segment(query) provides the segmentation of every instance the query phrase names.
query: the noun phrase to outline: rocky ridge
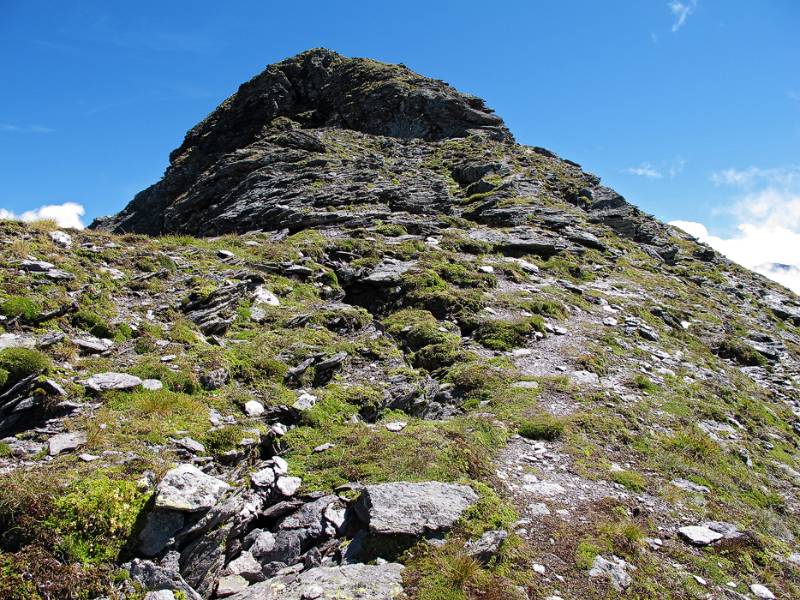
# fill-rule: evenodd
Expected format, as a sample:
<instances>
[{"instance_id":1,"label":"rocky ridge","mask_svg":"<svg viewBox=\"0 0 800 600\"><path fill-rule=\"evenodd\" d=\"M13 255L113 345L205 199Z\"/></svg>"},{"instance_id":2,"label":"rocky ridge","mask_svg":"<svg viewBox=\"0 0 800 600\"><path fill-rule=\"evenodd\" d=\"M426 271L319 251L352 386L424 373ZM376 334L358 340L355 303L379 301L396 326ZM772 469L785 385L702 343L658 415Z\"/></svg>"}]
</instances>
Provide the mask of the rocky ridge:
<instances>
[{"instance_id":1,"label":"rocky ridge","mask_svg":"<svg viewBox=\"0 0 800 600\"><path fill-rule=\"evenodd\" d=\"M61 231L52 224L0 222L0 437L0 596L12 598L416 598L792 597L800 595L798 504L800 412L800 302L797 297L638 210L577 165L541 148L521 146L482 101L398 66L313 50L267 68L188 133L161 181L139 194L121 214L95 222L93 231Z\"/></svg>"}]
</instances>

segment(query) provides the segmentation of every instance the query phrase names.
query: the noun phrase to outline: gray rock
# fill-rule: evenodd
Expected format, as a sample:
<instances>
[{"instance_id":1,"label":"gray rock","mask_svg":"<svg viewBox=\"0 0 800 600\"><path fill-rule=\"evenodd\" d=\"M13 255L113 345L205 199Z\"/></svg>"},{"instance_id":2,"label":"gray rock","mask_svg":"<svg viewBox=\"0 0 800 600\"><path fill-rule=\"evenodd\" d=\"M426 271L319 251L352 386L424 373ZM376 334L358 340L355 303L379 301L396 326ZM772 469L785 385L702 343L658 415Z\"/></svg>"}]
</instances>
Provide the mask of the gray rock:
<instances>
[{"instance_id":1,"label":"gray rock","mask_svg":"<svg viewBox=\"0 0 800 600\"><path fill-rule=\"evenodd\" d=\"M240 575L248 581L252 583L258 582L263 580L262 569L261 565L250 551L243 551L239 557L229 563L222 572L223 575Z\"/></svg>"},{"instance_id":2,"label":"gray rock","mask_svg":"<svg viewBox=\"0 0 800 600\"><path fill-rule=\"evenodd\" d=\"M157 555L167 546L173 537L184 525L184 515L180 512L168 510L155 510L147 513L145 524L138 536L137 551L144 556L149 557Z\"/></svg>"},{"instance_id":3,"label":"gray rock","mask_svg":"<svg viewBox=\"0 0 800 600\"><path fill-rule=\"evenodd\" d=\"M170 590L161 590L148 592L144 595L144 600L176 600L174 593Z\"/></svg>"},{"instance_id":4,"label":"gray rock","mask_svg":"<svg viewBox=\"0 0 800 600\"><path fill-rule=\"evenodd\" d=\"M233 600L312 600L316 598L332 599L392 600L400 597L403 592L402 581L402 565L395 563L387 563L379 565L351 564L334 567L316 567L300 573L294 580L278 576L254 585L233 597Z\"/></svg>"},{"instance_id":5,"label":"gray rock","mask_svg":"<svg viewBox=\"0 0 800 600\"><path fill-rule=\"evenodd\" d=\"M72 245L72 237L64 231L57 230L49 232L49 236L54 243L64 248L69 249Z\"/></svg>"},{"instance_id":6,"label":"gray rock","mask_svg":"<svg viewBox=\"0 0 800 600\"><path fill-rule=\"evenodd\" d=\"M203 454L206 450L204 445L198 441L190 437L185 437L174 442L179 446L195 454Z\"/></svg>"},{"instance_id":7,"label":"gray rock","mask_svg":"<svg viewBox=\"0 0 800 600\"><path fill-rule=\"evenodd\" d=\"M36 345L36 340L33 336L5 333L0 335L0 350L8 348L34 348Z\"/></svg>"},{"instance_id":8,"label":"gray rock","mask_svg":"<svg viewBox=\"0 0 800 600\"><path fill-rule=\"evenodd\" d=\"M217 584L216 595L219 598L225 598L241 592L249 587L249 582L243 577L234 573L233 575L227 575L220 578Z\"/></svg>"},{"instance_id":9,"label":"gray rock","mask_svg":"<svg viewBox=\"0 0 800 600\"><path fill-rule=\"evenodd\" d=\"M222 387L227 383L229 375L225 368L218 368L200 376L200 382L204 389L209 390L209 391L218 389Z\"/></svg>"},{"instance_id":10,"label":"gray rock","mask_svg":"<svg viewBox=\"0 0 800 600\"><path fill-rule=\"evenodd\" d=\"M126 390L136 388L142 384L142 380L138 377L124 373L110 372L106 372L90 376L85 383L86 387L97 392L113 390Z\"/></svg>"},{"instance_id":11,"label":"gray rock","mask_svg":"<svg viewBox=\"0 0 800 600\"><path fill-rule=\"evenodd\" d=\"M141 384L143 389L149 391L158 391L163 389L163 383L156 379L144 379Z\"/></svg>"},{"instance_id":12,"label":"gray rock","mask_svg":"<svg viewBox=\"0 0 800 600\"><path fill-rule=\"evenodd\" d=\"M456 522L464 510L476 502L479 497L469 486L436 482L414 483L397 482L366 486L362 494L354 506L359 519L368 525L370 532L377 534L401 534L418 536L424 534L446 531Z\"/></svg>"},{"instance_id":13,"label":"gray rock","mask_svg":"<svg viewBox=\"0 0 800 600\"><path fill-rule=\"evenodd\" d=\"M607 577L610 581L613 588L620 592L630 587L632 580L627 570L633 570L636 568L619 557L613 555L608 559L598 554L595 558L592 566L588 573L590 577Z\"/></svg>"},{"instance_id":14,"label":"gray rock","mask_svg":"<svg viewBox=\"0 0 800 600\"><path fill-rule=\"evenodd\" d=\"M265 411L265 409L262 403L255 400L251 400L246 402L244 406L244 410L247 415L251 417L257 417L263 415Z\"/></svg>"},{"instance_id":15,"label":"gray rock","mask_svg":"<svg viewBox=\"0 0 800 600\"><path fill-rule=\"evenodd\" d=\"M194 512L205 511L213 507L225 492L231 488L228 484L204 473L194 466L189 464L183 464L170 470L159 483L156 489L155 508L187 512Z\"/></svg>"},{"instance_id":16,"label":"gray rock","mask_svg":"<svg viewBox=\"0 0 800 600\"><path fill-rule=\"evenodd\" d=\"M503 530L491 530L484 533L478 540L472 541L468 541L465 545L465 549L468 555L471 556L484 563L488 563L497 554L502 543L507 537L507 532Z\"/></svg>"},{"instance_id":17,"label":"gray rock","mask_svg":"<svg viewBox=\"0 0 800 600\"><path fill-rule=\"evenodd\" d=\"M202 536L191 543L180 554L180 571L187 583L196 589L199 594L206 598L210 597L225 562L225 548L230 532L230 526L225 526Z\"/></svg>"},{"instance_id":18,"label":"gray rock","mask_svg":"<svg viewBox=\"0 0 800 600\"><path fill-rule=\"evenodd\" d=\"M86 432L68 432L55 435L48 440L48 455L55 456L63 452L73 450L87 443L87 436Z\"/></svg>"},{"instance_id":19,"label":"gray rock","mask_svg":"<svg viewBox=\"0 0 800 600\"><path fill-rule=\"evenodd\" d=\"M140 584L145 590L158 591L181 591L188 600L202 600L201 596L185 581L174 566L160 566L148 560L135 559L129 563L122 566L129 571L132 580Z\"/></svg>"},{"instance_id":20,"label":"gray rock","mask_svg":"<svg viewBox=\"0 0 800 600\"><path fill-rule=\"evenodd\" d=\"M271 487L274 483L276 478L274 469L271 466L263 469L250 473L250 479L253 486L265 488Z\"/></svg>"},{"instance_id":21,"label":"gray rock","mask_svg":"<svg viewBox=\"0 0 800 600\"><path fill-rule=\"evenodd\" d=\"M85 351L92 353L102 353L107 351L113 346L113 342L110 340L106 340L87 335L77 337L72 339L73 344Z\"/></svg>"},{"instance_id":22,"label":"gray rock","mask_svg":"<svg viewBox=\"0 0 800 600\"><path fill-rule=\"evenodd\" d=\"M680 478L676 478L669 483L679 488L689 491L706 494L710 492L709 488L705 486L697 484L688 480Z\"/></svg>"},{"instance_id":23,"label":"gray rock","mask_svg":"<svg viewBox=\"0 0 800 600\"><path fill-rule=\"evenodd\" d=\"M275 486L285 496L293 496L302 484L302 480L298 477L282 476L277 479Z\"/></svg>"},{"instance_id":24,"label":"gray rock","mask_svg":"<svg viewBox=\"0 0 800 600\"><path fill-rule=\"evenodd\" d=\"M762 584L755 583L749 586L750 590L757 598L765 600L775 600L776 597L772 591Z\"/></svg>"},{"instance_id":25,"label":"gray rock","mask_svg":"<svg viewBox=\"0 0 800 600\"><path fill-rule=\"evenodd\" d=\"M697 546L706 546L722 539L724 535L706 526L698 525L693 526L685 526L678 529L679 536L691 544Z\"/></svg>"},{"instance_id":26,"label":"gray rock","mask_svg":"<svg viewBox=\"0 0 800 600\"><path fill-rule=\"evenodd\" d=\"M255 529L248 534L244 539L244 545L249 551L251 555L257 559L260 559L268 555L275 547L276 540L272 532L260 529Z\"/></svg>"}]
</instances>

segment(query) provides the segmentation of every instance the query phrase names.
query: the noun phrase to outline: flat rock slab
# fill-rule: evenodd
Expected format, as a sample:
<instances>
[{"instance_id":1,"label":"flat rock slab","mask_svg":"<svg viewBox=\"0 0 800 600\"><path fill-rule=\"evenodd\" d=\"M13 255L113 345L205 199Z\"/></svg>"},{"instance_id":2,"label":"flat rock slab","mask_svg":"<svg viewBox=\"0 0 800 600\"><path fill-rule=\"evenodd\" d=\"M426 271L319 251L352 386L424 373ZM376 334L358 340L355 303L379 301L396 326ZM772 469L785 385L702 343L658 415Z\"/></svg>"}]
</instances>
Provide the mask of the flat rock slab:
<instances>
[{"instance_id":1,"label":"flat rock slab","mask_svg":"<svg viewBox=\"0 0 800 600\"><path fill-rule=\"evenodd\" d=\"M224 493L231 488L228 484L202 472L195 466L188 464L184 464L169 470L156 488L155 508L185 512L193 512L206 511L213 507Z\"/></svg>"},{"instance_id":2,"label":"flat rock slab","mask_svg":"<svg viewBox=\"0 0 800 600\"><path fill-rule=\"evenodd\" d=\"M476 502L479 497L469 486L436 482L414 483L397 482L366 486L355 506L356 513L361 520L368 525L372 533L391 535L420 535L449 529L458 519L464 510Z\"/></svg>"},{"instance_id":3,"label":"flat rock slab","mask_svg":"<svg viewBox=\"0 0 800 600\"><path fill-rule=\"evenodd\" d=\"M32 336L8 333L4 334L0 334L0 350L8 348L27 348L31 349L35 347L36 343L36 339Z\"/></svg>"},{"instance_id":4,"label":"flat rock slab","mask_svg":"<svg viewBox=\"0 0 800 600\"><path fill-rule=\"evenodd\" d=\"M682 527L678 529L678 533L681 538L693 545L698 546L706 546L722 539L724 535L708 527L699 525Z\"/></svg>"},{"instance_id":5,"label":"flat rock slab","mask_svg":"<svg viewBox=\"0 0 800 600\"><path fill-rule=\"evenodd\" d=\"M88 435L84 432L68 432L55 435L48 440L48 452L50 456L55 456L63 452L73 450L86 444Z\"/></svg>"},{"instance_id":6,"label":"flat rock slab","mask_svg":"<svg viewBox=\"0 0 800 600\"><path fill-rule=\"evenodd\" d=\"M142 385L142 380L138 377L123 373L107 372L94 375L88 378L85 383L86 387L98 392L113 390L123 390L132 389Z\"/></svg>"},{"instance_id":7,"label":"flat rock slab","mask_svg":"<svg viewBox=\"0 0 800 600\"><path fill-rule=\"evenodd\" d=\"M404 567L397 563L386 563L381 565L352 564L335 567L316 567L301 573L298 578L287 582L284 577L276 577L251 586L235 596L230 596L231 600L370 600L392 600L399 597L403 593L402 582L402 571Z\"/></svg>"}]
</instances>

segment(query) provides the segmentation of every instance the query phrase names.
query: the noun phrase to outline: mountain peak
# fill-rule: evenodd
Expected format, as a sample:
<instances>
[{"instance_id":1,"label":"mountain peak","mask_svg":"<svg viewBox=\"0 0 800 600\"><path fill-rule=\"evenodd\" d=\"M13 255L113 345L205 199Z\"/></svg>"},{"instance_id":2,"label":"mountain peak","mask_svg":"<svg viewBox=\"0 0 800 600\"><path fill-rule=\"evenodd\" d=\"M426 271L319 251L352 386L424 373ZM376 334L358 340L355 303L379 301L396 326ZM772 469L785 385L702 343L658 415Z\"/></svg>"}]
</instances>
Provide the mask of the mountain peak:
<instances>
[{"instance_id":1,"label":"mountain peak","mask_svg":"<svg viewBox=\"0 0 800 600\"><path fill-rule=\"evenodd\" d=\"M450 139L477 136L503 143L513 143L513 137L504 124L480 98L459 92L444 82L419 75L402 65L392 65L365 58L350 58L318 47L272 65L243 85L207 117L188 132L181 146L170 154L170 164L162 181L139 194L119 216L97 220L92 227L146 233L188 232L200 235L242 230L242 226L269 229L280 225L261 219L240 219L244 211L236 209L234 223L224 223L218 218L240 199L224 192L225 200L200 198L204 193L196 184L224 171L224 186L242 183L248 170L273 161L263 160L267 143L302 152L325 152L325 131L333 129L404 141L437 142ZM210 202L215 208L212 220L206 212L195 224L187 222L199 216L197 208L206 208ZM188 219L179 219L175 211L176 203L191 209ZM258 199L248 196L249 203Z\"/></svg>"}]
</instances>

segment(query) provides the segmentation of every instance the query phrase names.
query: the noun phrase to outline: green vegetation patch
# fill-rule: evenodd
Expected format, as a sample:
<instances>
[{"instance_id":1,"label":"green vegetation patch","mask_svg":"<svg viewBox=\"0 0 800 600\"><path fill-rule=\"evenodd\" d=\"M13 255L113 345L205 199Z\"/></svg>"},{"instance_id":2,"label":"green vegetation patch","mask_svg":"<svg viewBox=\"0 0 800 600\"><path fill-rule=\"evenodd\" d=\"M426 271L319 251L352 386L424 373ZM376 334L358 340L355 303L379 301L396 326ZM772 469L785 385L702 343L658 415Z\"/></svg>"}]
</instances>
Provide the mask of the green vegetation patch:
<instances>
[{"instance_id":1,"label":"green vegetation patch","mask_svg":"<svg viewBox=\"0 0 800 600\"><path fill-rule=\"evenodd\" d=\"M34 321L41 315L41 307L39 303L35 301L25 297L14 296L6 299L0 305L0 314L10 318L19 318L25 321Z\"/></svg>"},{"instance_id":2,"label":"green vegetation patch","mask_svg":"<svg viewBox=\"0 0 800 600\"><path fill-rule=\"evenodd\" d=\"M550 441L560 439L564 433L565 427L564 419L545 413L533 417L525 420L519 425L518 430L519 435L529 439L538 440L546 440Z\"/></svg>"},{"instance_id":3,"label":"green vegetation patch","mask_svg":"<svg viewBox=\"0 0 800 600\"><path fill-rule=\"evenodd\" d=\"M38 373L46 373L51 367L51 361L46 355L39 351L34 349L20 348L8 348L0 351L0 384L2 384L3 374L1 373L5 372L5 385L12 385L29 376Z\"/></svg>"},{"instance_id":4,"label":"green vegetation patch","mask_svg":"<svg viewBox=\"0 0 800 600\"><path fill-rule=\"evenodd\" d=\"M474 334L476 340L484 346L493 350L506 351L523 345L526 339L536 331L544 332L544 320L539 316L534 316L515 322L509 322L497 320L486 321L479 326Z\"/></svg>"}]
</instances>

